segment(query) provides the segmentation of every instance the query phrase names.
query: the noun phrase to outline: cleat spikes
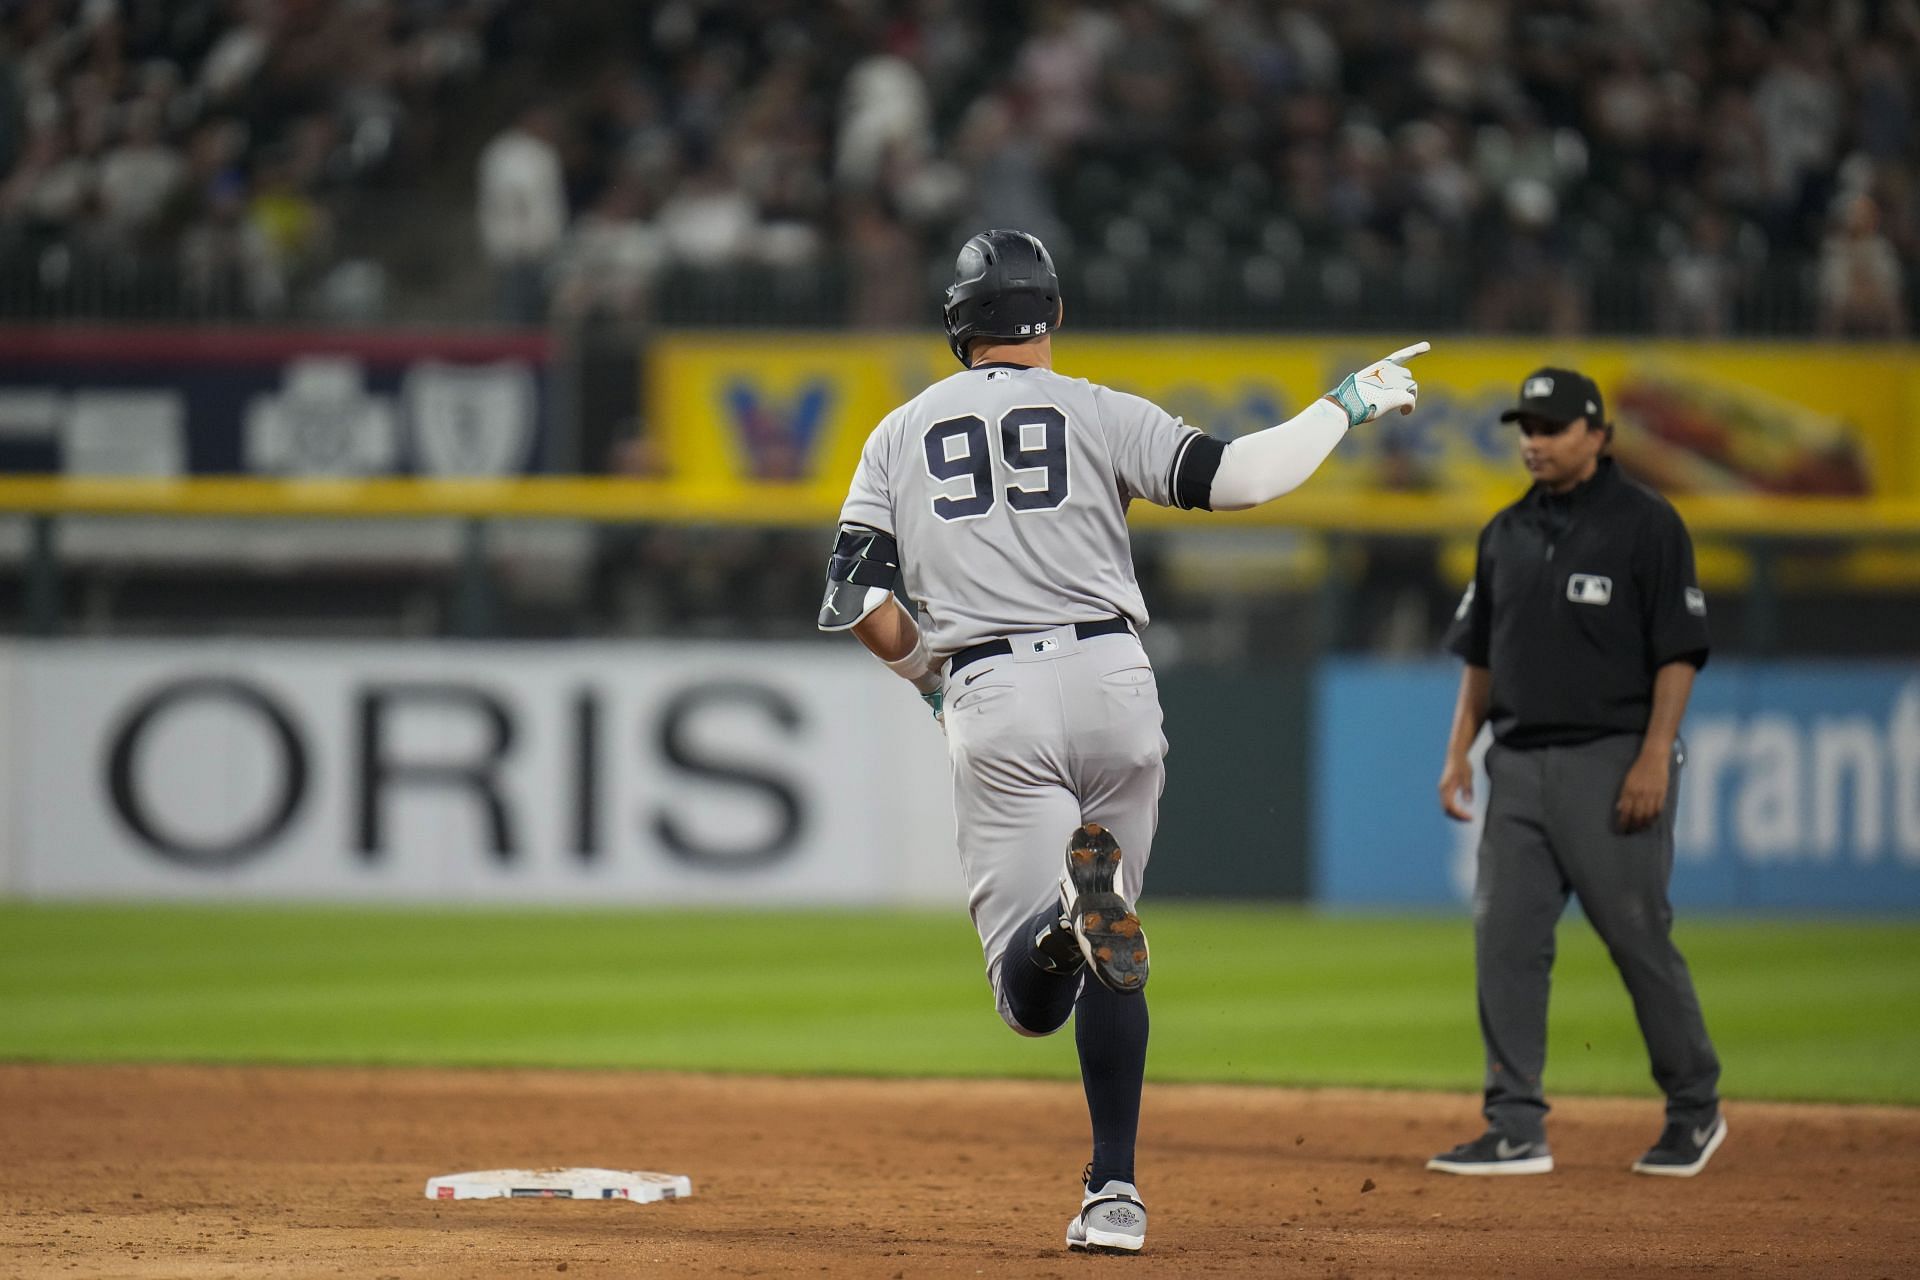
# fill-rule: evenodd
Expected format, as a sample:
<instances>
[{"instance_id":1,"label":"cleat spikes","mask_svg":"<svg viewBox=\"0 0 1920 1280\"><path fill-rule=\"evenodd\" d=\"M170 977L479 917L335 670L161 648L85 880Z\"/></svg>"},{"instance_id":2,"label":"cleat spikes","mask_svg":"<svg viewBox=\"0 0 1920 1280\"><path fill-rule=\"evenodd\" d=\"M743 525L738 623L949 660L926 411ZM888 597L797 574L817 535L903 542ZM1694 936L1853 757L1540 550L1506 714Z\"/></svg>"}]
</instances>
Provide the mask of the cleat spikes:
<instances>
[{"instance_id":1,"label":"cleat spikes","mask_svg":"<svg viewBox=\"0 0 1920 1280\"><path fill-rule=\"evenodd\" d=\"M1136 992L1145 985L1149 972L1148 951L1142 925L1117 888L1122 852L1112 832L1099 823L1086 823L1072 833L1067 848L1061 890L1067 904L1074 939L1098 981L1113 991Z\"/></svg>"}]
</instances>

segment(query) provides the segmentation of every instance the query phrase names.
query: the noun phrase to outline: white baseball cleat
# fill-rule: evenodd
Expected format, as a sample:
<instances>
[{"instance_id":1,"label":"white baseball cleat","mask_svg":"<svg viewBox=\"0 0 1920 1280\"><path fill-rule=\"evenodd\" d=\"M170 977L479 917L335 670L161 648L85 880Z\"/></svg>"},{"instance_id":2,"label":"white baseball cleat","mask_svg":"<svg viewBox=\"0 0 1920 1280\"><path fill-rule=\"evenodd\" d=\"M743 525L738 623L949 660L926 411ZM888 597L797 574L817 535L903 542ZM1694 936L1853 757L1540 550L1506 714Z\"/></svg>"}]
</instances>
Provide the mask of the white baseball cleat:
<instances>
[{"instance_id":1,"label":"white baseball cleat","mask_svg":"<svg viewBox=\"0 0 1920 1280\"><path fill-rule=\"evenodd\" d=\"M1097 1253L1107 1252L1136 1253L1143 1248L1146 1235L1147 1213L1133 1184L1112 1179L1097 1191L1087 1187L1080 1213L1068 1223L1065 1241L1069 1250Z\"/></svg>"}]
</instances>

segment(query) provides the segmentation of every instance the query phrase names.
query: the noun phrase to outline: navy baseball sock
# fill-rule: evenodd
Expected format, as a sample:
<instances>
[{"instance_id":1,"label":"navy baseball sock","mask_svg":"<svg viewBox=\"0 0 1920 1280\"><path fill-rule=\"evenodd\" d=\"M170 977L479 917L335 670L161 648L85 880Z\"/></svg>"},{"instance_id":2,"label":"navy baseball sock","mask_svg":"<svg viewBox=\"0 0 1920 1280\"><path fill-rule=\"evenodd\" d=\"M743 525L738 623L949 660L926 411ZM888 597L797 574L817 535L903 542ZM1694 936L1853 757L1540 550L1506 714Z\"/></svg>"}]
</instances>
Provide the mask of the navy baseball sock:
<instances>
[{"instance_id":1,"label":"navy baseball sock","mask_svg":"<svg viewBox=\"0 0 1920 1280\"><path fill-rule=\"evenodd\" d=\"M1089 978L1075 1005L1075 1035L1093 1134L1093 1156L1088 1185L1096 1190L1111 1180L1134 1182L1134 1154L1149 1032L1148 1011L1143 993L1117 993Z\"/></svg>"},{"instance_id":2,"label":"navy baseball sock","mask_svg":"<svg viewBox=\"0 0 1920 1280\"><path fill-rule=\"evenodd\" d=\"M1059 906L1055 902L1039 912L1021 928L1001 955L999 968L1002 991L1016 1020L1030 1032L1040 1035L1050 1034L1063 1026L1074 1009L1075 994L1080 984L1081 973L1059 974L1041 968L1034 958L1032 940L1059 916Z\"/></svg>"}]
</instances>

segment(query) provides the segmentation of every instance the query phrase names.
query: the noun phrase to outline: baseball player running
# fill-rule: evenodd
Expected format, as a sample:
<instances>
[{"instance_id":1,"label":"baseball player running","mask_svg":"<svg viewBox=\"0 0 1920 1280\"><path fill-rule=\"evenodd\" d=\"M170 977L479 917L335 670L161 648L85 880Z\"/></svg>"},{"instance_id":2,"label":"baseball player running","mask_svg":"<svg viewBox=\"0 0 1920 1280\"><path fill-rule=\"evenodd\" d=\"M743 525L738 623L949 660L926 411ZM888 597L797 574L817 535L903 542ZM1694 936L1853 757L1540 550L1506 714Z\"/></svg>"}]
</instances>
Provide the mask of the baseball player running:
<instances>
[{"instance_id":1,"label":"baseball player running","mask_svg":"<svg viewBox=\"0 0 1920 1280\"><path fill-rule=\"evenodd\" d=\"M1289 492L1309 477L1351 427L1415 404L1417 384L1400 362L1428 349L1420 342L1351 376L1288 422L1227 443L1208 436L1141 398L1054 372L1051 335L1062 319L1056 270L1043 244L1027 233L992 229L962 247L943 312L951 349L965 368L890 413L868 438L843 508L818 625L848 631L922 694L947 734L962 872L1000 1016L1020 1035L1051 1035L1072 1018L1094 1141L1080 1208L1066 1228L1070 1250L1138 1252L1145 1242L1147 1214L1135 1183L1134 1153L1148 1036L1149 945L1135 910L1155 834L1166 747L1154 674L1137 635L1149 618L1133 569L1125 515L1132 499L1211 511L1249 508ZM918 605L919 622L893 596L897 582Z\"/></svg>"}]
</instances>

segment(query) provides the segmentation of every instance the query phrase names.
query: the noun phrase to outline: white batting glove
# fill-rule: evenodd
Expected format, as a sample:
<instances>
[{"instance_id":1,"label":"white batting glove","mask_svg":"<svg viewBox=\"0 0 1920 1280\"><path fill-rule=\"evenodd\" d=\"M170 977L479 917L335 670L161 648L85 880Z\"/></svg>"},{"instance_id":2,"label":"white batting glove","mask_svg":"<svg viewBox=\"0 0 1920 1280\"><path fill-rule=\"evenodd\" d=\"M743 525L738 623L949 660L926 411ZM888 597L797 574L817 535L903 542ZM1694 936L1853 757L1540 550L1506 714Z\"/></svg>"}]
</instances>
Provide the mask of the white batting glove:
<instances>
[{"instance_id":1,"label":"white batting glove","mask_svg":"<svg viewBox=\"0 0 1920 1280\"><path fill-rule=\"evenodd\" d=\"M1393 353L1363 370L1350 375L1335 389L1324 397L1347 413L1350 428L1373 420L1396 408L1403 414L1412 413L1417 397L1417 383L1404 367L1404 362L1430 349L1430 343L1421 341Z\"/></svg>"}]
</instances>

